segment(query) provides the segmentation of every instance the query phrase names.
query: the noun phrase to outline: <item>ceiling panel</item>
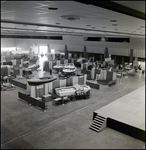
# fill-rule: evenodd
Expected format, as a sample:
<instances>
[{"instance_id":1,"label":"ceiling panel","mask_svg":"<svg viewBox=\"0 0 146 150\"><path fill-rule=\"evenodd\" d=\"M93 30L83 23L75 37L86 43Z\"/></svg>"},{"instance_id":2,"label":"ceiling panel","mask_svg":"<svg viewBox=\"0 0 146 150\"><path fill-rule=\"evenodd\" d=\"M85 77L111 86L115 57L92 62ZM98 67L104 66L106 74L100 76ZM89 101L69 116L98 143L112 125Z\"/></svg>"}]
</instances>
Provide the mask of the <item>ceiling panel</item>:
<instances>
[{"instance_id":1,"label":"ceiling panel","mask_svg":"<svg viewBox=\"0 0 146 150\"><path fill-rule=\"evenodd\" d=\"M13 24L13 25L8 23L2 24L1 29L2 31L4 27L10 27L12 28L9 32L13 31L14 34L13 28L34 29L38 26L40 25L40 30L51 30L55 33L56 31L62 33L62 28L66 29L65 30L65 35L67 31L69 33L68 29L71 29L78 34L81 33L87 33L86 29L87 30L91 29L91 32L87 31L90 33L95 33L95 34L99 33L99 30L101 31L100 33L105 34L102 31L110 32L107 34L114 34L115 32L119 33L120 32L125 34L125 36L127 31L128 35L130 33L134 33L134 31L140 36L144 37L145 33L145 25L145 20L130 16L110 10L103 8L91 5L89 5L73 1L4 1L6 2L1 2L1 21L6 20L10 22L12 21L16 21L23 24L24 23L29 23L27 24L33 23L33 25L23 26L19 24ZM60 16L64 16L65 15L73 15L82 18L79 20L73 20L61 19ZM48 7L52 7L59 8L56 10L49 10ZM117 22L112 22L109 20L117 20ZM46 28L41 26L43 23ZM52 27L48 27L49 25L54 26L54 28ZM113 26L112 24L117 24L117 26ZM126 2L122 4L126 6L126 3ZM55 24L60 22L60 25ZM139 5L137 8L136 10L139 9ZM144 26L142 29L140 26ZM127 4L128 5L131 3L129 2ZM91 25L92 26L87 26L87 25ZM107 28L102 28L105 27Z\"/></svg>"}]
</instances>

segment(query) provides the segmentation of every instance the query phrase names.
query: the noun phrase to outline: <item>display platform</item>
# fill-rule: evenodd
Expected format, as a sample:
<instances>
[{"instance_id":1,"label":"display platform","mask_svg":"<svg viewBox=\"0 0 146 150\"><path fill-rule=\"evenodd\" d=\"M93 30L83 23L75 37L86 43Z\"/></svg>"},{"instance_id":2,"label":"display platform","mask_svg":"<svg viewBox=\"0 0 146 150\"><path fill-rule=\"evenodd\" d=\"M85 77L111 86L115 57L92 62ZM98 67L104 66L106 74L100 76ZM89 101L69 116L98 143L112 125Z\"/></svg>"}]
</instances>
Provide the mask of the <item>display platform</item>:
<instances>
[{"instance_id":1,"label":"display platform","mask_svg":"<svg viewBox=\"0 0 146 150\"><path fill-rule=\"evenodd\" d=\"M14 85L24 89L26 90L27 89L26 78L18 79L20 78L13 78L15 79L10 79L9 82Z\"/></svg>"},{"instance_id":2,"label":"display platform","mask_svg":"<svg viewBox=\"0 0 146 150\"><path fill-rule=\"evenodd\" d=\"M23 76L19 75L15 78L10 80L10 83L15 85L16 86L17 86L26 90L27 88L27 79ZM45 77L50 76L50 73L49 72L37 71L32 71L32 75L31 73L30 77L31 75L31 79Z\"/></svg>"},{"instance_id":3,"label":"display platform","mask_svg":"<svg viewBox=\"0 0 146 150\"><path fill-rule=\"evenodd\" d=\"M107 105L98 110L94 111L93 115L93 119L97 114L101 114L99 115L103 116L107 117L107 127L109 127L116 130L131 136L140 140L145 141L145 86L142 86L136 90L126 95Z\"/></svg>"},{"instance_id":4,"label":"display platform","mask_svg":"<svg viewBox=\"0 0 146 150\"><path fill-rule=\"evenodd\" d=\"M21 79L15 78L16 79L11 79L10 83L14 84L15 85L24 89L26 89L26 79L25 78ZM101 85L97 84L97 81L93 81L87 80L86 83L88 85L92 88L94 88L100 90L100 86Z\"/></svg>"},{"instance_id":5,"label":"display platform","mask_svg":"<svg viewBox=\"0 0 146 150\"><path fill-rule=\"evenodd\" d=\"M86 85L90 86L90 87L95 89L100 90L100 86L97 82L96 80L86 80Z\"/></svg>"}]
</instances>

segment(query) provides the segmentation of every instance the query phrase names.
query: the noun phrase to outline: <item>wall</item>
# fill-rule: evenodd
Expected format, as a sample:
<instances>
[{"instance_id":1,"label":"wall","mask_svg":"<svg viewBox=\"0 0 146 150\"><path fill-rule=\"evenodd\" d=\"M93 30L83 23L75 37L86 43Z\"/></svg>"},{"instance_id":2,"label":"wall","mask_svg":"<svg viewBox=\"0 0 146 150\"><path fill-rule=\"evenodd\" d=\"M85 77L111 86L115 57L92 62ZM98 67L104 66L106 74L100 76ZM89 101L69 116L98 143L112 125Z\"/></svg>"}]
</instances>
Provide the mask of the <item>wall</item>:
<instances>
[{"instance_id":1,"label":"wall","mask_svg":"<svg viewBox=\"0 0 146 150\"><path fill-rule=\"evenodd\" d=\"M1 47L15 47L16 45L15 40L17 39L7 38L1 38Z\"/></svg>"},{"instance_id":2,"label":"wall","mask_svg":"<svg viewBox=\"0 0 146 150\"><path fill-rule=\"evenodd\" d=\"M22 50L28 50L35 45L36 50L38 46L41 45L48 45L49 43L50 49L53 49L62 51L65 49L65 45L67 45L67 47L68 51L81 52L83 52L84 48L85 45L86 47L87 52L95 53L104 54L105 47L108 47L109 53L109 54L113 55L130 56L130 49L133 49L133 57L136 57L145 58L145 38L130 38L130 43L109 42L88 41L83 41L83 37L82 36L78 36L64 35L63 38L63 40L58 40L40 39L20 39L14 38L16 39L6 38L1 38L1 47L13 47L18 46L16 47L21 47Z\"/></svg>"}]
</instances>

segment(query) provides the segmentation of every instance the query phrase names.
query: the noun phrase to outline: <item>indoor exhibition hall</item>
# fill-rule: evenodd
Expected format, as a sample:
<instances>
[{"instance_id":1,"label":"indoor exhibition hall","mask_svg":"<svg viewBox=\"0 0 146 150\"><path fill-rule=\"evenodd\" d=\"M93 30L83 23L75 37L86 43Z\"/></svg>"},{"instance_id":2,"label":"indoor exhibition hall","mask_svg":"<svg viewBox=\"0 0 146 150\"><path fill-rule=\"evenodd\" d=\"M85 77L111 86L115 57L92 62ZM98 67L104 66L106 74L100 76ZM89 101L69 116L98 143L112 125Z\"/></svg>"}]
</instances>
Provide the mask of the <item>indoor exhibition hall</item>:
<instances>
[{"instance_id":1,"label":"indoor exhibition hall","mask_svg":"<svg viewBox=\"0 0 146 150\"><path fill-rule=\"evenodd\" d=\"M43 1L14 1L2 0L1 3L1 103L1 149L145 149L145 1L105 1L101 0L97 1L93 0L51 1L47 0Z\"/></svg>"}]
</instances>

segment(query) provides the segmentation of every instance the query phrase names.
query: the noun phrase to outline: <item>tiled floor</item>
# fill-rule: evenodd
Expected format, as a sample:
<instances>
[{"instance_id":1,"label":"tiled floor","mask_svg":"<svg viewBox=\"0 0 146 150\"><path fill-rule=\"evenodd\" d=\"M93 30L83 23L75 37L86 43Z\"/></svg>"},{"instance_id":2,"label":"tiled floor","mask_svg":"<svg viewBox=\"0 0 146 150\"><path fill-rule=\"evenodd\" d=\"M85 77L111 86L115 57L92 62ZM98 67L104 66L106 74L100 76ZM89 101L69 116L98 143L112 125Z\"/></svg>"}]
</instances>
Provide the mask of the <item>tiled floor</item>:
<instances>
[{"instance_id":1,"label":"tiled floor","mask_svg":"<svg viewBox=\"0 0 146 150\"><path fill-rule=\"evenodd\" d=\"M93 112L119 99L133 91L145 85L145 75L139 74L141 73L136 73L134 77L124 78L123 82L118 83L110 87L105 86L101 86L100 91L95 89L91 89L91 94L90 99L70 102L65 105L53 106L51 102L47 103L48 107L47 111L44 112L19 100L18 99L18 91L22 91L23 89L16 87L16 89L12 91L2 91L1 94L1 148L4 149L68 149L145 149L145 142L139 140L114 130L109 128L106 128L102 131L98 133L88 129L92 122Z\"/></svg>"}]
</instances>

